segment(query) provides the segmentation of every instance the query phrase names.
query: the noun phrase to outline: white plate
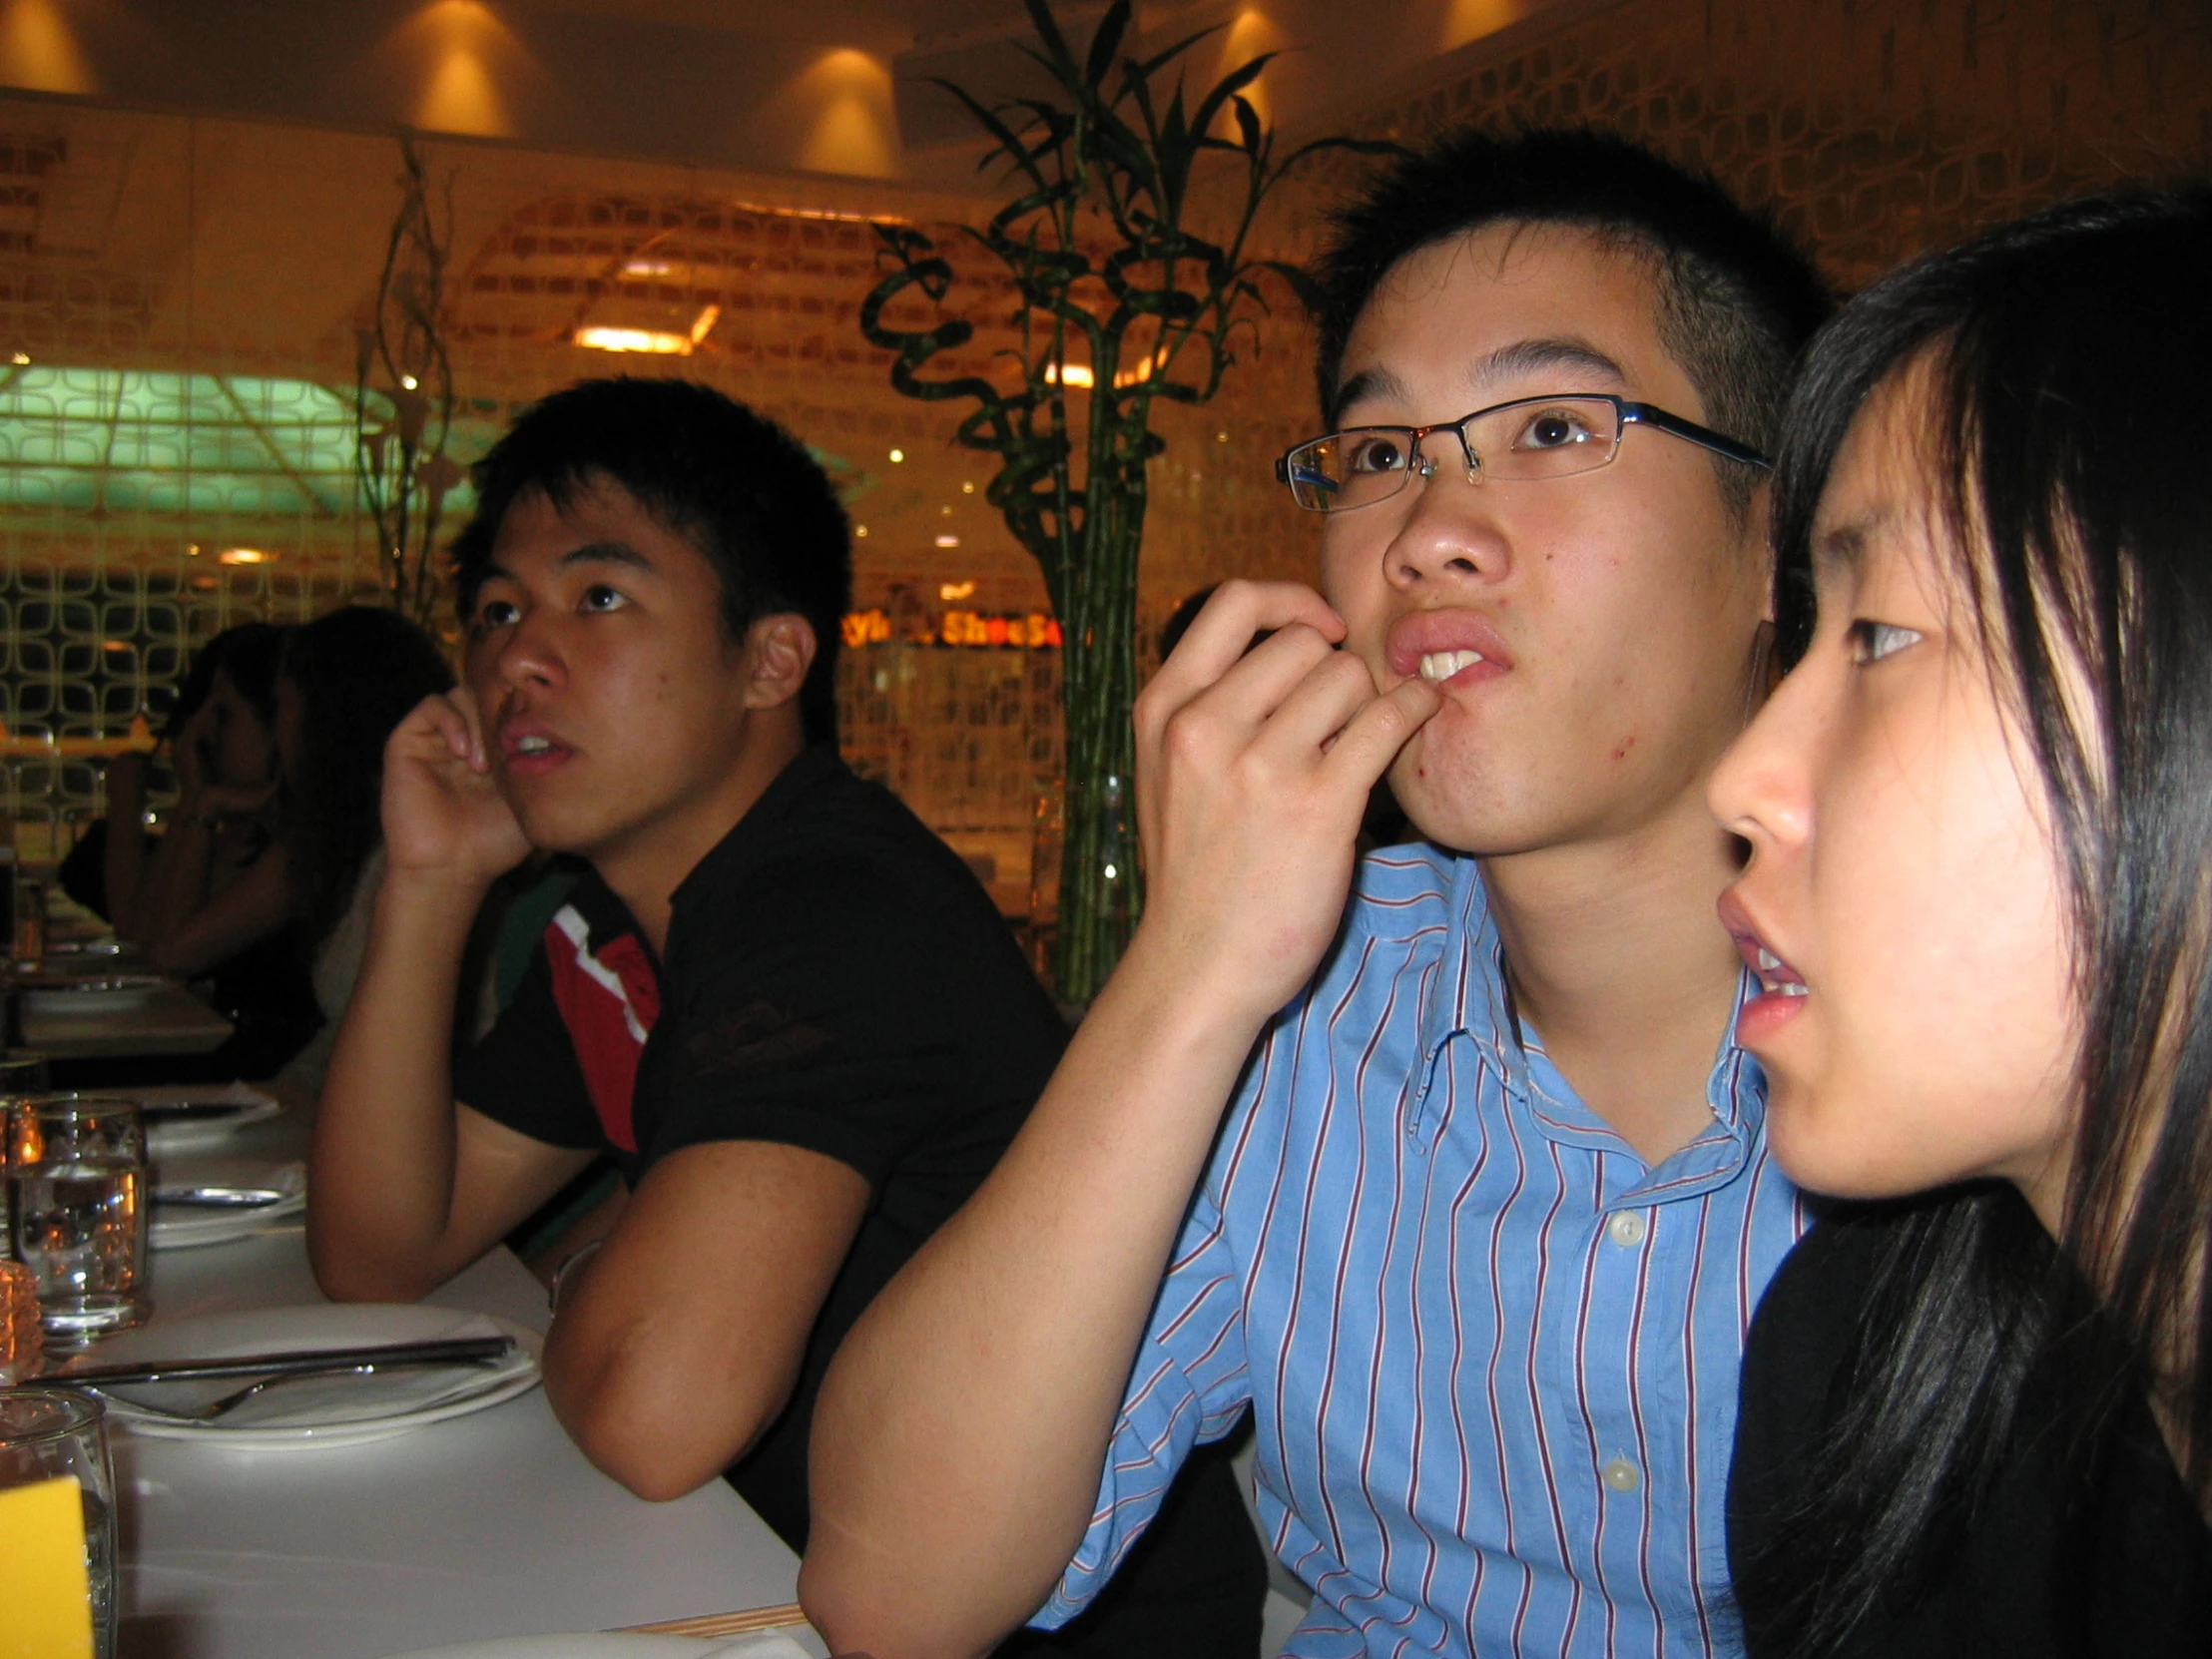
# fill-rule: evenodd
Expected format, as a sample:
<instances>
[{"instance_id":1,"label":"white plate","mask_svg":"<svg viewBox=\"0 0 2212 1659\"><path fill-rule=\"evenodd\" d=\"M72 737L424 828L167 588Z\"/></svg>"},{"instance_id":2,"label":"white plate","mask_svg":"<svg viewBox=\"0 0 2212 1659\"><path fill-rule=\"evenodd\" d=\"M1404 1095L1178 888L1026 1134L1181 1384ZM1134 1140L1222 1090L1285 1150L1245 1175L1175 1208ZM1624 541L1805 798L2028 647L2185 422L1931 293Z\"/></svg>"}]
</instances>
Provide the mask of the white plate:
<instances>
[{"instance_id":1,"label":"white plate","mask_svg":"<svg viewBox=\"0 0 2212 1659\"><path fill-rule=\"evenodd\" d=\"M219 1145L242 1128L279 1115L283 1109L281 1101L243 1082L224 1084L190 1085L178 1084L116 1091L139 1102L143 1108L184 1104L237 1106L236 1113L181 1118L162 1122L149 1122L147 1134L150 1155L157 1157Z\"/></svg>"},{"instance_id":2,"label":"white plate","mask_svg":"<svg viewBox=\"0 0 2212 1659\"><path fill-rule=\"evenodd\" d=\"M614 1632L496 1638L413 1652L396 1659L705 1659L711 1655L726 1659L810 1659L810 1650L785 1633L770 1631L732 1637L707 1639Z\"/></svg>"},{"instance_id":3,"label":"white plate","mask_svg":"<svg viewBox=\"0 0 2212 1659\"><path fill-rule=\"evenodd\" d=\"M47 1016L87 1016L143 1007L165 988L169 981L155 975L131 975L125 974L89 979L80 984L27 989L21 995L23 1013Z\"/></svg>"},{"instance_id":4,"label":"white plate","mask_svg":"<svg viewBox=\"0 0 2212 1659\"><path fill-rule=\"evenodd\" d=\"M241 1160L233 1165L223 1185L265 1187L283 1191L287 1196L265 1206L247 1209L220 1209L167 1205L155 1200L151 1206L150 1247L157 1250L192 1248L221 1244L257 1235L270 1222L297 1215L306 1205L305 1169L302 1163L250 1165Z\"/></svg>"},{"instance_id":5,"label":"white plate","mask_svg":"<svg viewBox=\"0 0 2212 1659\"><path fill-rule=\"evenodd\" d=\"M101 1365L258 1355L495 1335L512 1338L515 1351L495 1367L345 1376L285 1382L226 1418L203 1424L164 1416L133 1403L132 1395L188 1408L244 1386L246 1380L142 1384L102 1391L109 1404L109 1421L146 1435L258 1450L280 1450L366 1443L494 1405L536 1386L541 1341L535 1334L489 1315L426 1306L361 1304L305 1306L197 1317L123 1333L99 1343L83 1363Z\"/></svg>"}]
</instances>

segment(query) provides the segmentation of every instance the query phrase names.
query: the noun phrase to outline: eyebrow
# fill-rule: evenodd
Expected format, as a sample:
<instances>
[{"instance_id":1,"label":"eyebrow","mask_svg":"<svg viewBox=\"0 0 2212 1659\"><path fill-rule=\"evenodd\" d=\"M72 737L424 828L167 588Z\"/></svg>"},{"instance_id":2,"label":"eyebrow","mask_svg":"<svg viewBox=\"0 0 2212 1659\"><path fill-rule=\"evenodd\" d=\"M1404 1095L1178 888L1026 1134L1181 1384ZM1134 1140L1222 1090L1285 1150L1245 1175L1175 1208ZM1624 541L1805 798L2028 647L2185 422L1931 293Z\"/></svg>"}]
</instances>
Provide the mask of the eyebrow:
<instances>
[{"instance_id":1,"label":"eyebrow","mask_svg":"<svg viewBox=\"0 0 2212 1659\"><path fill-rule=\"evenodd\" d=\"M1520 340L1495 349L1478 361L1468 379L1478 389L1495 386L1498 382L1546 370L1566 369L1625 385L1628 377L1615 359L1590 342L1572 337L1545 337Z\"/></svg>"},{"instance_id":2,"label":"eyebrow","mask_svg":"<svg viewBox=\"0 0 2212 1659\"><path fill-rule=\"evenodd\" d=\"M601 540L583 544L565 553L556 561L558 568L567 569L589 565L610 566L652 573L656 568L652 561L636 549L621 541ZM498 578L520 583L513 573L495 560L485 564L481 581L487 583Z\"/></svg>"},{"instance_id":3,"label":"eyebrow","mask_svg":"<svg viewBox=\"0 0 2212 1659\"><path fill-rule=\"evenodd\" d=\"M1627 376L1616 360L1590 342L1572 337L1541 337L1515 341L1492 350L1474 363L1467 377L1470 393L1478 396L1500 382L1549 370L1566 370L1619 385L1627 384ZM1333 424L1347 408L1368 397L1404 399L1410 395L1403 381L1385 367L1368 368L1348 379L1340 389L1329 417Z\"/></svg>"},{"instance_id":4,"label":"eyebrow","mask_svg":"<svg viewBox=\"0 0 2212 1659\"><path fill-rule=\"evenodd\" d=\"M1868 545L1874 533L1888 515L1881 511L1823 529L1812 541L1811 560L1815 577L1848 578L1856 575L1864 561Z\"/></svg>"}]
</instances>

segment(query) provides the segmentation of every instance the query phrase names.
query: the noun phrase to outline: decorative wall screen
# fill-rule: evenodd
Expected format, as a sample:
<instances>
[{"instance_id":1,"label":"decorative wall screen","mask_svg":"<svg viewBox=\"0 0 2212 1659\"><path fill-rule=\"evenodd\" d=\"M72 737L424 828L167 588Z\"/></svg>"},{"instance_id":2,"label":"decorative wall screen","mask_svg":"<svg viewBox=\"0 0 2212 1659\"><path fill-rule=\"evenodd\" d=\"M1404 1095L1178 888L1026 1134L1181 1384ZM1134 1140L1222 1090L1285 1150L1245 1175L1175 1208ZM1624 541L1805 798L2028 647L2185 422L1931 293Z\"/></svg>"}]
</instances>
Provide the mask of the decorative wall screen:
<instances>
[{"instance_id":1,"label":"decorative wall screen","mask_svg":"<svg viewBox=\"0 0 2212 1659\"><path fill-rule=\"evenodd\" d=\"M243 618L302 619L373 587L349 479L355 344L398 199L394 146L373 137L0 98L0 700L7 799L30 843L63 838L102 805L96 756L162 699L194 643ZM972 220L974 200L851 180L782 178L431 143L423 153L455 211L446 313L463 415L454 457L471 460L524 403L585 375L627 372L702 378L780 418L825 457L860 526L857 602L893 620L886 637L849 650L839 702L853 762L891 785L1019 906L1037 810L1058 769L1051 651L936 644L946 610L1012 616L1044 608L1036 573L983 503L978 459L952 447L950 413L897 397L854 320L876 274L869 219ZM1409 140L1455 121L1590 121L1640 136L1777 208L1845 287L1976 224L2114 179L2212 168L2212 50L2200 0L1621 0L1560 6L1436 62L1430 83L1333 125ZM1271 460L1309 430L1314 401L1305 328L1285 315L1260 328L1214 406L1163 414L1140 611L1154 625L1190 590L1228 575L1313 577L1316 526L1280 499ZM1279 255L1307 254L1351 162L1280 195L1262 232ZM685 336L680 353L611 355L576 343L587 327ZM1007 306L981 269L960 277L983 357Z\"/></svg>"}]
</instances>

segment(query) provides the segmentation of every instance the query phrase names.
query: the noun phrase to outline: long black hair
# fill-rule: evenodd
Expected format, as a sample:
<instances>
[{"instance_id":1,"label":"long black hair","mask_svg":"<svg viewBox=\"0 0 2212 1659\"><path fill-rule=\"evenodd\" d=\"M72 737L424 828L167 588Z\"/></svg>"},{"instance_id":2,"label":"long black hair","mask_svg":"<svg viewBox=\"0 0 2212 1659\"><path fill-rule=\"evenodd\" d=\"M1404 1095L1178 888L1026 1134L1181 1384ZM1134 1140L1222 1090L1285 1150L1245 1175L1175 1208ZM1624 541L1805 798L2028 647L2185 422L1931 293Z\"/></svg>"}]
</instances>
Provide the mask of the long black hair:
<instances>
[{"instance_id":1,"label":"long black hair","mask_svg":"<svg viewBox=\"0 0 2212 1659\"><path fill-rule=\"evenodd\" d=\"M266 725L275 725L276 680L287 628L263 622L248 622L228 628L211 637L193 657L189 669L174 695L160 736L174 743L190 720L214 693L216 674L223 673Z\"/></svg>"},{"instance_id":2,"label":"long black hair","mask_svg":"<svg viewBox=\"0 0 2212 1659\"><path fill-rule=\"evenodd\" d=\"M282 828L295 905L316 941L324 938L346 911L360 867L380 840L381 767L385 743L400 720L425 698L451 690L455 677L438 647L424 631L393 611L350 605L295 629L286 643L280 675L297 696L300 714L295 756L286 766Z\"/></svg>"},{"instance_id":3,"label":"long black hair","mask_svg":"<svg viewBox=\"0 0 2212 1659\"><path fill-rule=\"evenodd\" d=\"M2200 1506L2212 1498L2212 476L2197 411L2212 375L2212 191L2088 199L2047 212L1892 274L1861 296L1815 342L1790 410L1775 485L1780 649L1793 662L1812 636L1811 535L1821 495L1850 425L1876 389L1913 368L1929 389L1923 446L1957 556L1956 576L2041 777L2069 905L2069 964L2081 1020L2072 1157L2058 1252L2040 1247L2033 1219L2011 1189L1982 1184L1910 1205L1892 1228L1842 1379L1847 1392L1826 1443L1810 1449L1797 1503L1740 1572L1736 1594L1759 1646L1809 1657L1837 1652L1859 1622L1940 1556L1998 1469L2026 1381L2057 1378L2077 1459L2130 1388L2154 1394Z\"/></svg>"}]
</instances>

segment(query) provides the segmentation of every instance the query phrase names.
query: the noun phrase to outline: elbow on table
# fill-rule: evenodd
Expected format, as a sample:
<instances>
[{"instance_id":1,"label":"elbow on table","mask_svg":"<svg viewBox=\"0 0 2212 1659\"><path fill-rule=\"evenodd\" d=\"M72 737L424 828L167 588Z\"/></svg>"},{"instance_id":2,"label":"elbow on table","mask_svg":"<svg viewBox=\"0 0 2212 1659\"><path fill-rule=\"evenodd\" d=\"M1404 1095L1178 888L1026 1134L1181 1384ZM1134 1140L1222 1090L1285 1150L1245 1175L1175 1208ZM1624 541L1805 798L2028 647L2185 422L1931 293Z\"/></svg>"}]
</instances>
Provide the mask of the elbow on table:
<instances>
[{"instance_id":1,"label":"elbow on table","mask_svg":"<svg viewBox=\"0 0 2212 1659\"><path fill-rule=\"evenodd\" d=\"M438 1288L446 1276L434 1276L407 1264L382 1259L316 1227L311 1216L307 1230L309 1264L318 1287L327 1298L336 1303L404 1303L416 1301Z\"/></svg>"},{"instance_id":2,"label":"elbow on table","mask_svg":"<svg viewBox=\"0 0 2212 1659\"><path fill-rule=\"evenodd\" d=\"M859 1558L841 1550L824 1534L818 1517L801 1570L797 1592L807 1617L832 1653L864 1653L875 1659L981 1659L995 1648L997 1637L977 1645L969 1636L931 1627L936 1623L914 1599L898 1594L888 1579L869 1572Z\"/></svg>"},{"instance_id":3,"label":"elbow on table","mask_svg":"<svg viewBox=\"0 0 2212 1659\"><path fill-rule=\"evenodd\" d=\"M699 1401L687 1409L675 1407L653 1378L633 1388L619 1377L601 1378L588 1389L562 1388L556 1373L548 1372L548 1394L558 1416L587 1460L640 1498L653 1502L673 1501L706 1485L740 1457L766 1425L766 1419L736 1421L699 1408Z\"/></svg>"}]
</instances>

